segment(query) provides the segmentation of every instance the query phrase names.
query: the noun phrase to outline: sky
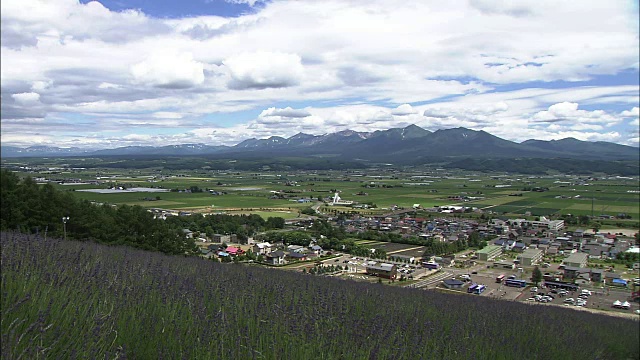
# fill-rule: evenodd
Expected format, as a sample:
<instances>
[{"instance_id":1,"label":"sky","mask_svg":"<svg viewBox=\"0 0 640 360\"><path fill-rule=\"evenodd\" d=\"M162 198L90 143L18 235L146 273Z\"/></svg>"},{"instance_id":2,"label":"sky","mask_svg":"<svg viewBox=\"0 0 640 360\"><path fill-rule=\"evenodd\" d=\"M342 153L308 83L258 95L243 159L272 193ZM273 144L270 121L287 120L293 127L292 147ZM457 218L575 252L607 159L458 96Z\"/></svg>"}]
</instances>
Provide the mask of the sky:
<instances>
[{"instance_id":1,"label":"sky","mask_svg":"<svg viewBox=\"0 0 640 360\"><path fill-rule=\"evenodd\" d=\"M613 142L637 147L639 143L640 62L638 1L480 0L433 1L421 0L281 0L118 0L88 1L66 0L3 0L0 4L1 48L1 139L3 147L42 145L96 149L138 145L159 146L181 144L233 145L249 138L288 137L300 132L317 135L344 130L371 131L417 125L431 131L460 127L485 131L516 143L530 139L551 140L573 137L581 140Z\"/></svg>"}]
</instances>

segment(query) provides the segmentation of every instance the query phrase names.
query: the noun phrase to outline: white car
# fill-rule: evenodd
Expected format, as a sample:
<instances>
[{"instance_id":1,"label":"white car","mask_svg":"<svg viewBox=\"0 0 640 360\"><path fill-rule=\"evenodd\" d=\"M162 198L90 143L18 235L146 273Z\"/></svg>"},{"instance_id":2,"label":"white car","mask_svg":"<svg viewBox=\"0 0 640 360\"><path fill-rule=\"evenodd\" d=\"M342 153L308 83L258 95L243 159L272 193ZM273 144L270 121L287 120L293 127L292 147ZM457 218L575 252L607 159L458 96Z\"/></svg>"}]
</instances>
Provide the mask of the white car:
<instances>
[{"instance_id":1,"label":"white car","mask_svg":"<svg viewBox=\"0 0 640 360\"><path fill-rule=\"evenodd\" d=\"M537 287L533 287L529 290L532 292L538 292L538 288Z\"/></svg>"},{"instance_id":2,"label":"white car","mask_svg":"<svg viewBox=\"0 0 640 360\"><path fill-rule=\"evenodd\" d=\"M587 290L588 289L584 289L581 291L581 295L585 295L589 296L591 295L591 291Z\"/></svg>"},{"instance_id":3,"label":"white car","mask_svg":"<svg viewBox=\"0 0 640 360\"><path fill-rule=\"evenodd\" d=\"M566 303L575 303L575 300L572 298L568 298L563 301Z\"/></svg>"}]
</instances>

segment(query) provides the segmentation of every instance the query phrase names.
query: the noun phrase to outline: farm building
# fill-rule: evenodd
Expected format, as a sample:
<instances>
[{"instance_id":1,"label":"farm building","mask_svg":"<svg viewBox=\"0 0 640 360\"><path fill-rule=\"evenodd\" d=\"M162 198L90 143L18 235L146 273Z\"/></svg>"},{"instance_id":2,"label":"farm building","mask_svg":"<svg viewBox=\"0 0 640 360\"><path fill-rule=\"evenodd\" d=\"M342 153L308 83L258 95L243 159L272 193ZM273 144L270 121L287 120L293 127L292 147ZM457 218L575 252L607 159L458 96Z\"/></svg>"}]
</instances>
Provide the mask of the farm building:
<instances>
[{"instance_id":1,"label":"farm building","mask_svg":"<svg viewBox=\"0 0 640 360\"><path fill-rule=\"evenodd\" d=\"M367 274L389 279L395 279L397 275L397 266L393 264L381 263L371 265L366 265L366 272Z\"/></svg>"}]
</instances>

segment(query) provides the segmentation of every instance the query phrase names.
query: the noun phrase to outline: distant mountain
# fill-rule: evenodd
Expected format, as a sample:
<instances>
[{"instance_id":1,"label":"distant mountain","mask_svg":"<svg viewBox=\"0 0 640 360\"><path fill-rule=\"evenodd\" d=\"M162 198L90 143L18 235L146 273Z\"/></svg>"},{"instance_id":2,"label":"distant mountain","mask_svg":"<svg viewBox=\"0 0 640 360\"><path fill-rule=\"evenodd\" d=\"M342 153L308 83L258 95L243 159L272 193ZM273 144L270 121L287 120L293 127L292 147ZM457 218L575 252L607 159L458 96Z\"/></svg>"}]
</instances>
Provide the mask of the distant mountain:
<instances>
[{"instance_id":1,"label":"distant mountain","mask_svg":"<svg viewBox=\"0 0 640 360\"><path fill-rule=\"evenodd\" d=\"M23 148L11 146L0 146L0 157L32 157L55 156L77 156L82 155L87 151L76 147L64 148L49 146L34 146Z\"/></svg>"},{"instance_id":2,"label":"distant mountain","mask_svg":"<svg viewBox=\"0 0 640 360\"><path fill-rule=\"evenodd\" d=\"M579 156L585 159L604 159L608 158L619 159L632 159L638 157L639 150L638 148L612 143L599 141L595 142L582 141L574 138L564 138L566 139L548 141L538 140L528 140L522 143L523 146L533 147L546 150Z\"/></svg>"},{"instance_id":3,"label":"distant mountain","mask_svg":"<svg viewBox=\"0 0 640 360\"><path fill-rule=\"evenodd\" d=\"M169 155L176 156L210 154L220 152L229 148L226 146L211 146L203 144L184 144L180 145L169 145L160 147L146 146L134 146L122 147L114 149L98 150L88 153L90 156L115 156L138 155Z\"/></svg>"},{"instance_id":4,"label":"distant mountain","mask_svg":"<svg viewBox=\"0 0 640 360\"><path fill-rule=\"evenodd\" d=\"M588 142L570 138L552 141L530 140L520 143L509 141L483 131L477 131L461 127L431 132L415 125L371 132L360 132L349 130L321 135L299 133L288 138L274 136L264 139L247 139L234 146L212 146L204 144L187 144L156 147L150 146L134 146L91 151L82 150L78 148L63 148L40 146L34 146L26 148L10 147L2 147L2 157L90 156L117 156L140 155L170 156L205 155L249 157L253 156L270 157L311 157L326 156L342 158L346 160L355 159L373 162L385 162L403 164L420 164L436 158L454 159L471 158L485 159L518 158L568 158L598 160L636 160L640 158L638 148L605 142Z\"/></svg>"}]
</instances>

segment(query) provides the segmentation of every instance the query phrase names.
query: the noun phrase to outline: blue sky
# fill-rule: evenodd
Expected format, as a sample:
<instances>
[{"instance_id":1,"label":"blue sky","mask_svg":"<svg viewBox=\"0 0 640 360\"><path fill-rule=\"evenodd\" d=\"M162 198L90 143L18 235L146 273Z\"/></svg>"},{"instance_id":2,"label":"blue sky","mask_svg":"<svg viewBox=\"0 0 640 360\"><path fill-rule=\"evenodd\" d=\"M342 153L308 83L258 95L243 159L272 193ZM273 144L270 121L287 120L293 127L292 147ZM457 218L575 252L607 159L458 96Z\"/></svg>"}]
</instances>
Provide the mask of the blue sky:
<instances>
[{"instance_id":1,"label":"blue sky","mask_svg":"<svg viewBox=\"0 0 640 360\"><path fill-rule=\"evenodd\" d=\"M249 2L238 2L219 0L183 0L179 1L171 0L112 0L108 1L100 1L102 5L112 11L118 12L130 9L137 9L149 16L159 18L167 18L178 19L186 17L204 16L213 15L225 17L236 17L250 13L254 13L256 9L260 7L260 3L254 4L255 8L249 5ZM82 0L81 3L85 4L91 1Z\"/></svg>"},{"instance_id":2,"label":"blue sky","mask_svg":"<svg viewBox=\"0 0 640 360\"><path fill-rule=\"evenodd\" d=\"M592 141L609 141L632 146L639 146L639 38L638 1L567 1L522 1L474 0L449 2L414 0L395 2L380 0L313 0L301 1L219 0L163 1L8 0L0 2L2 35L1 68L2 144L18 146L43 145L109 148L121 146L196 143L233 145L245 139L293 135L299 132L320 134L343 130L372 131L415 124L429 130L459 127L483 130L509 140L577 138Z\"/></svg>"}]
</instances>

